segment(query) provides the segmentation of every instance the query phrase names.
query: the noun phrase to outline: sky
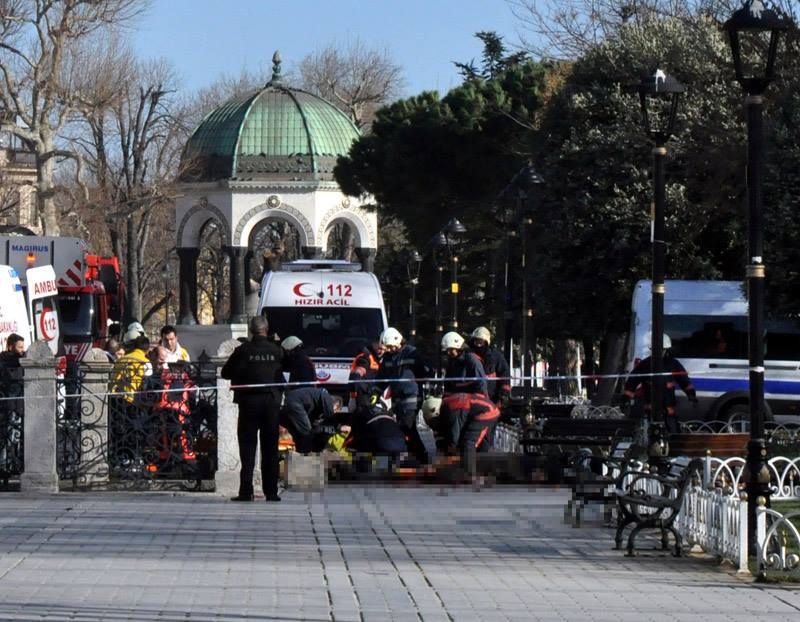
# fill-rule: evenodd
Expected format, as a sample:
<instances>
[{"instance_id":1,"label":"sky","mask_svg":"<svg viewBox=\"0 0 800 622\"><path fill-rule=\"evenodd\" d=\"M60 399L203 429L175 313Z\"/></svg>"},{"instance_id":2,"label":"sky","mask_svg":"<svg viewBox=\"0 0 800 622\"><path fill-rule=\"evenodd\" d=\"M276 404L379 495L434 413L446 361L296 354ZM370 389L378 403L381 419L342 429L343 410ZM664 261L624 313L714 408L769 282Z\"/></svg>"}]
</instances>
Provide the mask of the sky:
<instances>
[{"instance_id":1,"label":"sky","mask_svg":"<svg viewBox=\"0 0 800 622\"><path fill-rule=\"evenodd\" d=\"M243 68L253 72L266 69L269 76L273 51L280 50L285 72L298 64L306 55L334 43L346 47L347 43L359 39L370 49L388 50L390 57L402 68L406 83L405 96L417 94L425 90L437 90L444 93L462 82L453 62L480 61L482 45L473 33L483 30L496 31L511 47L518 42L521 23L513 14L506 0L153 0L148 14L139 20L132 32L133 45L143 58L164 58L171 62L182 78L184 91L191 92L209 85L223 75L238 76Z\"/></svg>"}]
</instances>

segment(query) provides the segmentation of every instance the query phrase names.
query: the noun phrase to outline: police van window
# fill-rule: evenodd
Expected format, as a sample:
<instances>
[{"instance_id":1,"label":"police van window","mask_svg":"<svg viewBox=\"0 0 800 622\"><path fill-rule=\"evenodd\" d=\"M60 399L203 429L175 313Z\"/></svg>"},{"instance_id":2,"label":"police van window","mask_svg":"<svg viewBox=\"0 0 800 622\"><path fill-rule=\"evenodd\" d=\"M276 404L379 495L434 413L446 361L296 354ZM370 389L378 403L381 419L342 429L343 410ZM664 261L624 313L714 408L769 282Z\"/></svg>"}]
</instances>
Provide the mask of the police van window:
<instances>
[{"instance_id":1,"label":"police van window","mask_svg":"<svg viewBox=\"0 0 800 622\"><path fill-rule=\"evenodd\" d=\"M665 316L664 329L671 339L673 355L677 358L700 358L739 359L748 357L747 342L747 318L739 316Z\"/></svg>"},{"instance_id":2,"label":"police van window","mask_svg":"<svg viewBox=\"0 0 800 622\"><path fill-rule=\"evenodd\" d=\"M800 354L800 327L795 321L765 321L766 332L764 341L765 349L764 356L766 360L796 360Z\"/></svg>"},{"instance_id":3,"label":"police van window","mask_svg":"<svg viewBox=\"0 0 800 622\"><path fill-rule=\"evenodd\" d=\"M677 358L748 359L748 320L746 316L665 316L664 327L672 342L672 353ZM796 322L784 320L766 320L765 325L765 360L796 360L800 351L800 327Z\"/></svg>"}]
</instances>

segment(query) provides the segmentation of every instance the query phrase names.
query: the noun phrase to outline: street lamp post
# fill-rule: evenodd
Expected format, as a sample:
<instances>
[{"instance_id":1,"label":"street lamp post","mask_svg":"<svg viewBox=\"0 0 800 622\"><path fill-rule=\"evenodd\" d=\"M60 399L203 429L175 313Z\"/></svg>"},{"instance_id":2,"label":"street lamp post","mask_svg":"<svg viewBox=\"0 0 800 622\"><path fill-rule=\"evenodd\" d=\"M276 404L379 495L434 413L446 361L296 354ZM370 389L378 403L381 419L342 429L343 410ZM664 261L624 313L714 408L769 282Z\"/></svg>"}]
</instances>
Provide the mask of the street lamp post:
<instances>
[{"instance_id":1,"label":"street lamp post","mask_svg":"<svg viewBox=\"0 0 800 622\"><path fill-rule=\"evenodd\" d=\"M466 232L466 227L456 218L451 218L441 233L444 235L445 243L451 262L451 281L450 290L452 297L452 302L453 308L451 326L454 331L458 331L458 299L459 295L458 268L459 261L456 243L459 237Z\"/></svg>"},{"instance_id":2,"label":"street lamp post","mask_svg":"<svg viewBox=\"0 0 800 622\"><path fill-rule=\"evenodd\" d=\"M750 438L748 445L746 473L748 501L748 531L751 555L756 552L756 509L760 496L768 504L770 478L767 462L767 451L764 436L764 362L763 331L765 266L763 258L763 230L761 196L761 174L763 159L762 111L763 95L774 77L774 67L780 35L789 28L789 20L781 17L773 10L765 7L760 0L747 0L741 9L735 11L724 27L728 34L737 79L746 94L745 103L747 112L748 144L747 152L748 246L749 262L746 269L748 296Z\"/></svg>"},{"instance_id":3,"label":"street lamp post","mask_svg":"<svg viewBox=\"0 0 800 622\"><path fill-rule=\"evenodd\" d=\"M648 430L648 420L643 421L643 435L647 438L648 452L655 462L666 455L663 398L664 391L663 358L665 275L665 185L664 162L667 151L665 146L674 131L678 102L686 87L658 68L653 74L642 79L637 88L639 95L644 129L653 142L654 194L652 209L652 255L651 382L651 405L650 416L654 425Z\"/></svg>"},{"instance_id":4,"label":"street lamp post","mask_svg":"<svg viewBox=\"0 0 800 622\"><path fill-rule=\"evenodd\" d=\"M416 288L419 282L419 276L422 259L421 255L415 250L411 250L408 255L406 266L410 289L409 312L409 318L410 328L409 332L412 342L416 337Z\"/></svg>"},{"instance_id":5,"label":"street lamp post","mask_svg":"<svg viewBox=\"0 0 800 622\"><path fill-rule=\"evenodd\" d=\"M519 344L521 368L523 372L523 385L527 396L531 385L531 374L526 372L531 366L527 364L528 336L528 325L533 317L533 310L530 303L528 292L528 274L527 267L528 245L528 233L527 228L533 221L530 214L526 213L526 204L533 192L544 184L544 178L528 163L516 173L500 196L514 196L516 200L517 217L520 228L520 272L521 276L520 303L520 340ZM506 275L506 297L507 305L511 302L510 290L509 263L510 253L508 247L510 243L510 237L507 242ZM510 320L511 314L507 312L506 337L507 350L510 342ZM536 345L534 340L531 359L535 358Z\"/></svg>"},{"instance_id":6,"label":"street lamp post","mask_svg":"<svg viewBox=\"0 0 800 622\"><path fill-rule=\"evenodd\" d=\"M439 232L434 237L432 241L433 247L433 257L436 269L435 297L434 301L435 305L435 333L437 357L437 373L438 377L442 376L443 370L441 352L439 347L443 333L442 306L443 282L443 273L444 267L441 258L441 249L445 248L447 244L447 239L443 233Z\"/></svg>"}]
</instances>

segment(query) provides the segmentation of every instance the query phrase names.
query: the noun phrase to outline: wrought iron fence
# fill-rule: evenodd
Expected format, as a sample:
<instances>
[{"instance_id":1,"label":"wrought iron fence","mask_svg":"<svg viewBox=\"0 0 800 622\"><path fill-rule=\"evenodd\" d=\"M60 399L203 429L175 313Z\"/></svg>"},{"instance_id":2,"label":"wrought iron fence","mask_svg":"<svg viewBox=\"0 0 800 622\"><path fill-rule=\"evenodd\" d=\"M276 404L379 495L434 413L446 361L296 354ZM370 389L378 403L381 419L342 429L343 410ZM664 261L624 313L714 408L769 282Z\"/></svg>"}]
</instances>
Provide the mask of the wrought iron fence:
<instances>
[{"instance_id":1,"label":"wrought iron fence","mask_svg":"<svg viewBox=\"0 0 800 622\"><path fill-rule=\"evenodd\" d=\"M0 370L0 490L8 490L17 488L19 479L24 467L24 437L24 391L23 368L4 368Z\"/></svg>"},{"instance_id":2,"label":"wrought iron fence","mask_svg":"<svg viewBox=\"0 0 800 622\"><path fill-rule=\"evenodd\" d=\"M173 363L159 373L145 375L144 363L115 367L108 381L108 392L94 393L81 372L59 381L58 434L58 472L61 480L71 480L74 487L104 486L128 488L163 488L200 489L204 480L213 479L216 468L217 418L216 369L208 360L191 363Z\"/></svg>"}]
</instances>

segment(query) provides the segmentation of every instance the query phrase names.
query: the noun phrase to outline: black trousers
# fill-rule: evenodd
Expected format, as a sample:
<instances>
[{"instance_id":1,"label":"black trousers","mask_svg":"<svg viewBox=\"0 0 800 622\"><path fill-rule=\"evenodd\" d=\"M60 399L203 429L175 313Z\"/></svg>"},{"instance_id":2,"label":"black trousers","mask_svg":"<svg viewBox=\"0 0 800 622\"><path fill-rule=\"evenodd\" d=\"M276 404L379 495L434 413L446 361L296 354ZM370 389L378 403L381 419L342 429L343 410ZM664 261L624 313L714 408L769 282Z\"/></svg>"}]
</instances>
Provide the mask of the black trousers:
<instances>
[{"instance_id":1,"label":"black trousers","mask_svg":"<svg viewBox=\"0 0 800 622\"><path fill-rule=\"evenodd\" d=\"M312 451L313 439L313 423L305 409L300 399L291 399L291 392L288 392L284 401L284 406L281 412L281 423L290 433L295 443L295 447L298 452L302 454L307 454Z\"/></svg>"},{"instance_id":2,"label":"black trousers","mask_svg":"<svg viewBox=\"0 0 800 622\"><path fill-rule=\"evenodd\" d=\"M271 396L263 394L238 396L239 416L237 430L241 466L239 496L249 496L253 494L253 477L257 444L260 440L261 456L262 487L265 495L276 495L278 491L279 461L278 443L279 437L279 403Z\"/></svg>"}]
</instances>

